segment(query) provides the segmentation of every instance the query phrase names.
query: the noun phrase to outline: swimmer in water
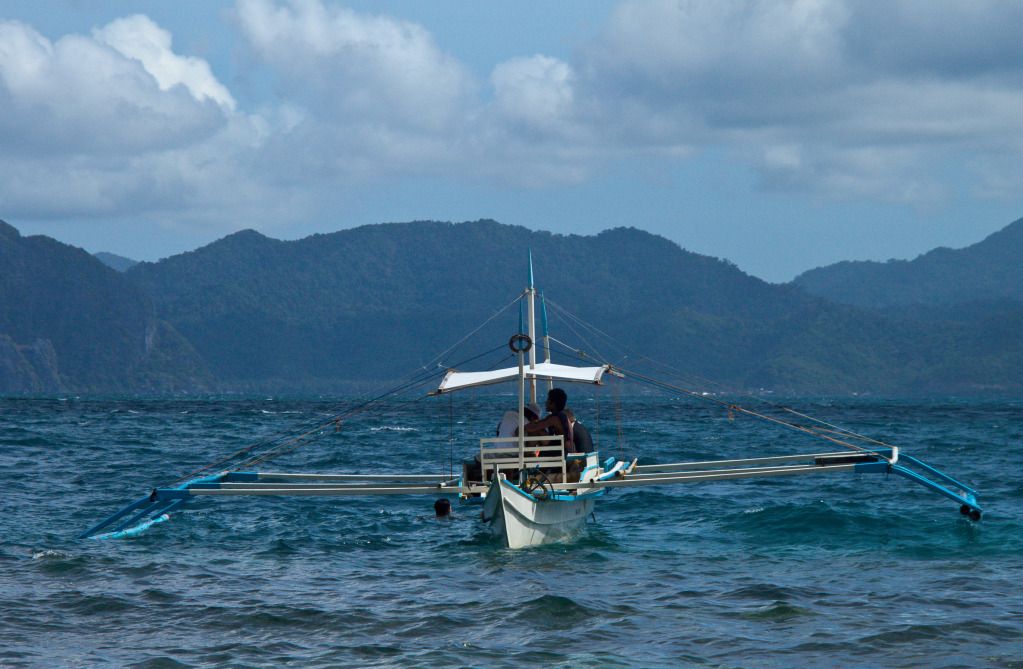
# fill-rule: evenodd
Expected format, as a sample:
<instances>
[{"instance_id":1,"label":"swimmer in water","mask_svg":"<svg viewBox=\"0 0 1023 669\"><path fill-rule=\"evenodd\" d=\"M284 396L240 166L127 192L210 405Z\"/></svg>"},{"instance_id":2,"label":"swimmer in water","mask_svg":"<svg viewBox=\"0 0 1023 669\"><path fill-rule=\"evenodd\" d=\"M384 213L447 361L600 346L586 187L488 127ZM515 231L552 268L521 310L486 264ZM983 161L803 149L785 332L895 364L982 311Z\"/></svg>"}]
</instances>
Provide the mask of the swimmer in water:
<instances>
[{"instance_id":1,"label":"swimmer in water","mask_svg":"<svg viewBox=\"0 0 1023 669\"><path fill-rule=\"evenodd\" d=\"M444 498L440 498L434 504L434 508L437 518L449 518L451 514L451 504L449 500Z\"/></svg>"}]
</instances>

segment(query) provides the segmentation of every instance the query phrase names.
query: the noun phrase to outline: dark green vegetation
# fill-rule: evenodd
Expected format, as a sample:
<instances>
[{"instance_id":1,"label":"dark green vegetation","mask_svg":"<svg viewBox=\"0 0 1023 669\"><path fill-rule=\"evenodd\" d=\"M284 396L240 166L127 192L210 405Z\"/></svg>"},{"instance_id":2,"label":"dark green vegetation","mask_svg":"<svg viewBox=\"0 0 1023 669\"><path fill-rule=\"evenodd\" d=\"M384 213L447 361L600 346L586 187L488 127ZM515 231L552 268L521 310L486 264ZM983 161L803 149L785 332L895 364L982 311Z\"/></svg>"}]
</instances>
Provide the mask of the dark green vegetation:
<instances>
[{"instance_id":1,"label":"dark green vegetation","mask_svg":"<svg viewBox=\"0 0 1023 669\"><path fill-rule=\"evenodd\" d=\"M44 238L20 238L8 225L6 236L18 241L0 259L6 276L8 264L62 268L65 275L21 272L37 279L20 292L4 283L0 293L0 336L7 334L23 360L50 355L51 349L28 350L39 340L51 342L57 377L65 388L198 389L280 392L339 392L360 383L400 378L426 362L514 298L525 285L525 248L532 248L538 284L554 304L597 326L621 344L592 337L583 343L560 312L552 313L553 335L629 367L641 365L637 352L738 389L768 388L780 392L952 393L1023 390L1023 350L1018 333L1023 320L1012 299L999 311L985 303L976 319L949 315L943 305L896 312L829 301L793 285L772 285L745 274L727 262L687 252L666 239L634 229L613 229L591 237L557 235L486 221L457 224L425 222L368 226L284 243L246 230L197 250L153 263L140 263L121 275L82 252ZM76 337L57 336L62 322L47 305L54 300L81 305L74 319L102 328L73 328ZM488 328L475 350L502 345L518 325L514 310ZM40 389L8 374L0 377L0 390L19 391ZM117 305L135 318L115 323L101 314ZM151 330L165 343L157 360L145 343ZM68 279L71 270L89 276L89 281Z\"/></svg>"},{"instance_id":2,"label":"dark green vegetation","mask_svg":"<svg viewBox=\"0 0 1023 669\"><path fill-rule=\"evenodd\" d=\"M885 262L843 262L809 271L796 278L793 283L808 292L831 301L870 309L892 320L910 324L922 337L935 334L945 336L947 350L937 349L943 358L933 369L927 385L936 389L968 387L1019 390L1023 385L1023 219L1019 219L978 243L962 249L937 248L910 261L892 260Z\"/></svg>"},{"instance_id":3,"label":"dark green vegetation","mask_svg":"<svg viewBox=\"0 0 1023 669\"><path fill-rule=\"evenodd\" d=\"M837 302L872 308L916 306L943 307L973 303L1005 304L1015 302L1017 307L1023 305L1023 218L976 244L962 249L937 248L910 261L892 260L885 262L847 261L805 272L794 280L795 284L813 294Z\"/></svg>"},{"instance_id":4,"label":"dark green vegetation","mask_svg":"<svg viewBox=\"0 0 1023 669\"><path fill-rule=\"evenodd\" d=\"M22 237L14 228L0 220L0 392L113 391L163 391L207 386L211 380L195 350L169 323L157 317L152 301L137 285L80 249L43 236Z\"/></svg>"}]
</instances>

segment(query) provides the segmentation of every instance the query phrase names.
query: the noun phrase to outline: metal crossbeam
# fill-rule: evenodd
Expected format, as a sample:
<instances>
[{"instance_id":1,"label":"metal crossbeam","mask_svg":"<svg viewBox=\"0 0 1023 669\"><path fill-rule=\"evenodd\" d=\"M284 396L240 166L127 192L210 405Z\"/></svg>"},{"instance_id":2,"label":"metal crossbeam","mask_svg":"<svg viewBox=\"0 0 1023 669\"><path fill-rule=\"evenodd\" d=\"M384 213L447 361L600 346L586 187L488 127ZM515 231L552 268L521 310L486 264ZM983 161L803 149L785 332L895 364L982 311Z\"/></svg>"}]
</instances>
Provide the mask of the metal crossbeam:
<instances>
[{"instance_id":1,"label":"metal crossbeam","mask_svg":"<svg viewBox=\"0 0 1023 669\"><path fill-rule=\"evenodd\" d=\"M254 475L261 481L273 480L290 481L310 481L314 480L335 481L406 481L426 482L430 481L441 482L451 479L448 474L339 474L303 473L255 472ZM236 475L228 474L228 481Z\"/></svg>"},{"instance_id":2,"label":"metal crossbeam","mask_svg":"<svg viewBox=\"0 0 1023 669\"><path fill-rule=\"evenodd\" d=\"M284 484L274 485L222 484L226 487L214 488L190 488L182 492L194 496L241 496L245 495L260 496L361 496L369 495L442 494L456 494L462 490L458 487L428 486L417 486L413 485L389 487L363 486L324 486L295 484L286 488ZM175 494L180 491L168 490L168 494ZM157 494L162 497L164 492L158 489Z\"/></svg>"},{"instance_id":3,"label":"metal crossbeam","mask_svg":"<svg viewBox=\"0 0 1023 669\"><path fill-rule=\"evenodd\" d=\"M675 470L708 469L764 464L806 461L854 455L873 456L873 452L858 454L847 451L820 453L800 454L754 458L723 460L700 461L646 465L639 465L635 468L637 472L661 472ZM876 453L877 457L887 458L888 448Z\"/></svg>"},{"instance_id":4,"label":"metal crossbeam","mask_svg":"<svg viewBox=\"0 0 1023 669\"><path fill-rule=\"evenodd\" d=\"M706 481L816 473L847 471L855 471L857 464L841 464L839 465L799 465L787 467L753 467L733 469L665 473L661 475L628 475L622 478L581 483L554 484L554 488L566 490L575 489L610 488L681 483L692 483Z\"/></svg>"}]
</instances>

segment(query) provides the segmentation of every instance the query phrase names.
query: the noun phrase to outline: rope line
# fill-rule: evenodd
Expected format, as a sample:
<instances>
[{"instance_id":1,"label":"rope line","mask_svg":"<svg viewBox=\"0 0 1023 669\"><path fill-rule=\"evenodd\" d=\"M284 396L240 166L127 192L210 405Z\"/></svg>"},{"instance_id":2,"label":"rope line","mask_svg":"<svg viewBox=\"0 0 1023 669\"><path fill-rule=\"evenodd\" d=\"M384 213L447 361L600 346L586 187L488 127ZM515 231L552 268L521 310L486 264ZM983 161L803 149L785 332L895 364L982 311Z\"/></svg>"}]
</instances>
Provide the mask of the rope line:
<instances>
[{"instance_id":1,"label":"rope line","mask_svg":"<svg viewBox=\"0 0 1023 669\"><path fill-rule=\"evenodd\" d=\"M657 380L638 373L619 368L619 370L629 376L654 386L682 393L720 405L731 411L738 412L780 425L799 432L820 438L855 451L880 455L875 452L853 443L829 435L817 430L749 409L740 405L723 401L692 390Z\"/></svg>"},{"instance_id":2,"label":"rope line","mask_svg":"<svg viewBox=\"0 0 1023 669\"><path fill-rule=\"evenodd\" d=\"M443 373L446 373L446 369L426 369L412 378L407 382L391 389L352 408L344 415L335 416L332 420L321 424L306 432L290 439L285 443L266 454L243 462L236 465L235 469L254 466L295 450L300 446L305 444L311 436L317 436L328 426L368 410L374 404L390 397L396 397L422 387L433 381ZM455 366L463 365L505 349L502 345L458 362ZM420 401L421 397L413 401Z\"/></svg>"},{"instance_id":3,"label":"rope line","mask_svg":"<svg viewBox=\"0 0 1023 669\"><path fill-rule=\"evenodd\" d=\"M292 433L272 436L241 448L226 456L192 471L158 487L170 487L214 472L227 469L233 471L252 466L293 451L312 440L330 426L335 426L339 431L342 422L368 409L377 402L408 392L445 373L447 369L440 366L443 359L520 299L520 294L514 300L498 310L480 325L432 360L393 386L382 391L372 391L356 399L355 403L331 416L327 421L319 421L300 427L301 432L296 435ZM506 348L502 345L456 363L450 367L460 366Z\"/></svg>"},{"instance_id":4,"label":"rope line","mask_svg":"<svg viewBox=\"0 0 1023 669\"><path fill-rule=\"evenodd\" d=\"M388 398L395 398L422 387L449 369L469 363L504 349L503 345L451 365L441 365L445 358L523 298L525 290L452 345L408 376L382 391L370 391L327 419L307 423L298 434L277 435L253 443L177 479L170 486L211 472L227 469L233 471L263 463L291 452L319 437L331 426L340 431L343 422ZM810 427L726 401L610 362L604 362L612 369L623 373L629 378L661 390L678 393L716 404L726 409L730 416L736 412L766 421L858 451L879 454L852 442L856 440L891 448L887 442L869 437L759 397L740 395L824 427ZM584 362L610 361L591 341L584 332L623 352L622 362L631 358L673 375L726 390L722 384L682 370L634 351L603 330L594 326L548 298L546 303L562 322L593 354L552 337L548 339L570 356ZM620 396L616 395L615 407L618 447L622 445L621 407ZM512 355L505 355L490 366L495 367ZM453 468L453 454L449 454L449 468ZM599 407L598 403L598 436L599 440Z\"/></svg>"},{"instance_id":5,"label":"rope line","mask_svg":"<svg viewBox=\"0 0 1023 669\"><path fill-rule=\"evenodd\" d=\"M487 325L521 299L525 292L525 290L510 302L490 316L489 318L446 350L421 367L424 369L439 364L444 357L456 349L462 344L481 330Z\"/></svg>"},{"instance_id":6,"label":"rope line","mask_svg":"<svg viewBox=\"0 0 1023 669\"><path fill-rule=\"evenodd\" d=\"M611 365L611 368L624 374L627 378L635 380L657 388L683 394L724 407L727 411L741 413L783 426L795 431L825 440L855 451L884 457L871 450L845 440L826 434L822 431L810 428L750 409L734 403L727 402L691 389L653 378L636 371ZM584 354L566 346L566 352L575 356L580 360L592 360ZM564 347L564 342L557 342Z\"/></svg>"},{"instance_id":7,"label":"rope line","mask_svg":"<svg viewBox=\"0 0 1023 669\"><path fill-rule=\"evenodd\" d=\"M565 309L548 299L547 301L555 310L572 319L581 327L589 330L614 345L661 370L683 377L687 377L717 388L721 392L728 388L720 383L693 373L687 373L669 364L655 360L641 353L637 354L624 344L606 332L570 313ZM885 447L894 447L890 443L870 437L828 422L766 399L739 392L738 396L764 404L776 410L788 412L815 423L828 427L847 438L860 440ZM795 424L775 417L763 416L756 412L734 404L735 410L793 427ZM559 343L580 360L589 361L593 359L585 353L551 337L552 341ZM794 428L826 439L825 430L819 431L800 426ZM700 393L677 387L670 388L701 399L711 399ZM870 450L839 440L836 442L857 450ZM605 356L600 356L607 364L611 364ZM585 343L596 351L595 347L584 340ZM620 366L614 366L623 370Z\"/></svg>"},{"instance_id":8,"label":"rope line","mask_svg":"<svg viewBox=\"0 0 1023 669\"><path fill-rule=\"evenodd\" d=\"M329 420L315 423L312 427L304 427L302 432L297 435L293 433L273 436L242 448L229 455L188 473L161 487L172 486L208 473L225 469L237 470L258 462L263 462L276 454L295 449L287 448L296 442L302 443L308 437L315 434L332 425L339 426L342 421L364 410L377 401L402 391L410 383L402 383L394 388L349 407L345 410L333 415ZM267 451L231 465L229 463L268 446ZM414 383L421 377L426 377L421 373L417 373ZM437 376L438 372L432 370L428 376Z\"/></svg>"},{"instance_id":9,"label":"rope line","mask_svg":"<svg viewBox=\"0 0 1023 669\"><path fill-rule=\"evenodd\" d=\"M590 325L581 319L575 316L562 307L548 300L547 303L554 307L554 311L564 316L566 326L587 346L591 349L602 359L608 359L603 355L584 337L575 330L570 321L575 321L581 328L589 328L596 332L608 338L610 337L598 329Z\"/></svg>"}]
</instances>

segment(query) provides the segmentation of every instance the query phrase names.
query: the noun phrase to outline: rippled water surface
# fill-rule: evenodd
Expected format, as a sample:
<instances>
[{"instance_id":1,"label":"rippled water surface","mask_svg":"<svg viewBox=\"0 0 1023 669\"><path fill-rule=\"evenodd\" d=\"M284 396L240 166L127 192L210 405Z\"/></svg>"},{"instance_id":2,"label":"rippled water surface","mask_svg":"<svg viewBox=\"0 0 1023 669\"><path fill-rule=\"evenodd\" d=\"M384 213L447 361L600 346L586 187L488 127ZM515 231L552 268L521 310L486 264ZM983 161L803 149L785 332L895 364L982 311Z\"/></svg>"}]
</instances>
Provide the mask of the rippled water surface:
<instances>
[{"instance_id":1,"label":"rippled water surface","mask_svg":"<svg viewBox=\"0 0 1023 669\"><path fill-rule=\"evenodd\" d=\"M954 504L899 477L841 474L621 490L602 499L585 534L571 543L510 552L489 538L475 507L458 506L448 522L432 518L432 496L349 499L234 498L198 501L138 537L114 541L76 540L75 535L144 492L270 434L285 433L334 414L343 401L239 399L176 400L68 399L0 399L0 666L26 667L679 667L1023 667L1023 402L1011 401L792 400L801 409L894 443L980 488L987 513L978 524L962 518ZM276 471L447 472L491 431L507 402L497 397L387 404L263 468ZM834 450L782 429L686 402L632 398L616 406L609 399L576 403L576 411L594 427L603 452L661 462Z\"/></svg>"}]
</instances>

